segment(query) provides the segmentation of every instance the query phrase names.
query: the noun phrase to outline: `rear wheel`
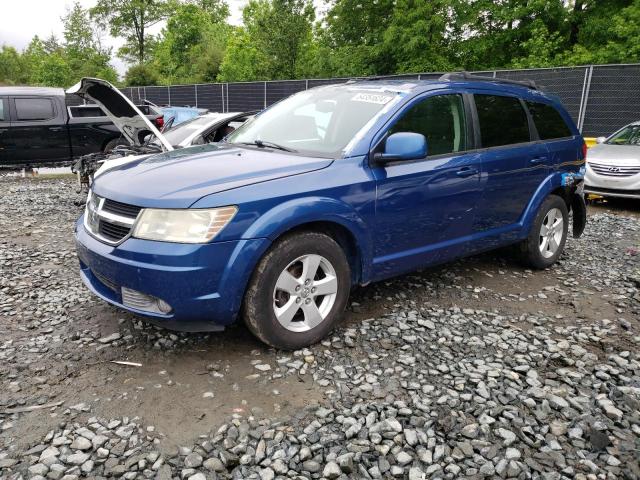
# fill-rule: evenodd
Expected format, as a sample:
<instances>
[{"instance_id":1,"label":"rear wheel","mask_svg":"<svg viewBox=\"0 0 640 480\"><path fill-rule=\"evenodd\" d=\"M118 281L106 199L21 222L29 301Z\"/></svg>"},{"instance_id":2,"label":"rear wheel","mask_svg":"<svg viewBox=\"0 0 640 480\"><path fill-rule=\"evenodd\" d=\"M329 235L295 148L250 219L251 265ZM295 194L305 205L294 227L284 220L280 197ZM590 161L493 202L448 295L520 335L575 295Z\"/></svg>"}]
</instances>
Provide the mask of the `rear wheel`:
<instances>
[{"instance_id":1,"label":"rear wheel","mask_svg":"<svg viewBox=\"0 0 640 480\"><path fill-rule=\"evenodd\" d=\"M546 268L555 263L562 253L566 241L568 230L568 208L563 199L555 195L550 195L543 203L537 214L529 236L521 245L523 259L527 265L539 269Z\"/></svg>"},{"instance_id":2,"label":"rear wheel","mask_svg":"<svg viewBox=\"0 0 640 480\"><path fill-rule=\"evenodd\" d=\"M260 261L252 277L244 299L243 314L245 321L252 333L265 343L278 348L297 349L313 344L325 337L339 319L346 306L350 289L350 269L343 250L333 239L323 234L306 232L285 237L276 243Z\"/></svg>"}]
</instances>

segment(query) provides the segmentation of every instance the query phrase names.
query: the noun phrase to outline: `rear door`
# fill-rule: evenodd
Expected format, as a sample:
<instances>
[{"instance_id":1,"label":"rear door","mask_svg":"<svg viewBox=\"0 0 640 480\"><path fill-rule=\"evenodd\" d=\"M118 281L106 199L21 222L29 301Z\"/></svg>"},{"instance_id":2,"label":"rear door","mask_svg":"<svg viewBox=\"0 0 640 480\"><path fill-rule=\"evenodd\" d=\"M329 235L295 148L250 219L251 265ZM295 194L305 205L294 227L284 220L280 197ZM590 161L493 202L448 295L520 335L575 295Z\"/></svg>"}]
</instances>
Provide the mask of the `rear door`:
<instances>
[{"instance_id":1,"label":"rear door","mask_svg":"<svg viewBox=\"0 0 640 480\"><path fill-rule=\"evenodd\" d=\"M10 130L10 123L8 102L6 97L0 97L0 165L8 164L9 160L8 153Z\"/></svg>"},{"instance_id":2,"label":"rear door","mask_svg":"<svg viewBox=\"0 0 640 480\"><path fill-rule=\"evenodd\" d=\"M69 160L71 156L70 145L66 121L66 115L54 96L16 96L9 99L11 111L11 133L12 143L11 150L12 162L27 164L46 164Z\"/></svg>"},{"instance_id":3,"label":"rear door","mask_svg":"<svg viewBox=\"0 0 640 480\"><path fill-rule=\"evenodd\" d=\"M574 134L561 114L552 104L535 101L525 101L526 105L534 124L537 136L545 145L547 149L549 158L548 164L554 168L564 166L571 164L582 163L578 160L577 153L582 146L582 141L576 141Z\"/></svg>"},{"instance_id":4,"label":"rear door","mask_svg":"<svg viewBox=\"0 0 640 480\"><path fill-rule=\"evenodd\" d=\"M551 170L552 166L546 147L537 138L523 101L519 97L500 94L475 92L473 96L475 103L477 128L480 138L483 190L482 200L479 205L474 225L474 231L479 232L503 228L517 223L537 188Z\"/></svg>"}]
</instances>

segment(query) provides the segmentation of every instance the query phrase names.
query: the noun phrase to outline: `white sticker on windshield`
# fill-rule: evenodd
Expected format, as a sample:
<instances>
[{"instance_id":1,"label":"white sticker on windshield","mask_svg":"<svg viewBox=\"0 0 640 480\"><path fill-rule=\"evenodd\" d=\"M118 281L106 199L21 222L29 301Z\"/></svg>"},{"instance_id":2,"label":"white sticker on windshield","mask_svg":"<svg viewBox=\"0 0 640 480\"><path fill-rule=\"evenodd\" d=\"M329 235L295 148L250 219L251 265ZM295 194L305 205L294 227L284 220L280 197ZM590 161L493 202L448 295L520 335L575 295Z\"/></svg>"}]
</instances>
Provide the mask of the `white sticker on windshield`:
<instances>
[{"instance_id":1,"label":"white sticker on windshield","mask_svg":"<svg viewBox=\"0 0 640 480\"><path fill-rule=\"evenodd\" d=\"M393 96L375 93L366 93L362 92L355 95L352 99L352 101L356 101L383 105L387 103L394 98Z\"/></svg>"}]
</instances>

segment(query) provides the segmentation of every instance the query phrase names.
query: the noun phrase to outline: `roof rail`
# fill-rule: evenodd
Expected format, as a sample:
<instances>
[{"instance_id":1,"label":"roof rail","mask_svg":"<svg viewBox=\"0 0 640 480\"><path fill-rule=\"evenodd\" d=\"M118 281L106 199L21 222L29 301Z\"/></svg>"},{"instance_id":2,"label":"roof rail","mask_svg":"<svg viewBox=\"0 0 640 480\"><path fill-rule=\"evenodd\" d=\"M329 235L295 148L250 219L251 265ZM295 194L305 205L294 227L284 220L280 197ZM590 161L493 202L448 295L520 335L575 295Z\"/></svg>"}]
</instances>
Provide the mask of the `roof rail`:
<instances>
[{"instance_id":1,"label":"roof rail","mask_svg":"<svg viewBox=\"0 0 640 480\"><path fill-rule=\"evenodd\" d=\"M348 79L346 83L351 83L365 81L378 81L385 80L389 79L383 76L371 76L369 77L352 77Z\"/></svg>"},{"instance_id":2,"label":"roof rail","mask_svg":"<svg viewBox=\"0 0 640 480\"><path fill-rule=\"evenodd\" d=\"M517 85L536 90L540 90L539 89L534 80L514 80L475 75L465 71L460 72L448 73L441 76L438 80L447 81L457 81L461 80L476 81L483 81L497 83Z\"/></svg>"}]
</instances>

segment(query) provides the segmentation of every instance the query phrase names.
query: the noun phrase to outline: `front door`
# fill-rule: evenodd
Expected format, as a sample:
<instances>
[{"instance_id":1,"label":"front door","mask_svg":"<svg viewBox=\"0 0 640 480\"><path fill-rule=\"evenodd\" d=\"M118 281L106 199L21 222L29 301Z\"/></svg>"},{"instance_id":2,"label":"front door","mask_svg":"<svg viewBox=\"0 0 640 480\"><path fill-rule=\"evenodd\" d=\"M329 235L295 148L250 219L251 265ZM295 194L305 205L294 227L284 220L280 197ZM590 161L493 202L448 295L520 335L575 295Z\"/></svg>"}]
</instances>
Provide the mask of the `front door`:
<instances>
[{"instance_id":1,"label":"front door","mask_svg":"<svg viewBox=\"0 0 640 480\"><path fill-rule=\"evenodd\" d=\"M405 132L423 133L427 140L427 156L423 159L372 166L377 186L374 264L374 276L378 279L413 270L419 265L442 262L465 253L465 239L471 232L476 206L481 196L479 155L474 150L467 106L461 94L448 94L423 97L415 101L399 113L397 122L391 126L388 133Z\"/></svg>"}]
</instances>

